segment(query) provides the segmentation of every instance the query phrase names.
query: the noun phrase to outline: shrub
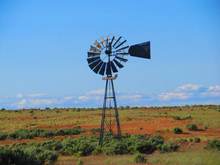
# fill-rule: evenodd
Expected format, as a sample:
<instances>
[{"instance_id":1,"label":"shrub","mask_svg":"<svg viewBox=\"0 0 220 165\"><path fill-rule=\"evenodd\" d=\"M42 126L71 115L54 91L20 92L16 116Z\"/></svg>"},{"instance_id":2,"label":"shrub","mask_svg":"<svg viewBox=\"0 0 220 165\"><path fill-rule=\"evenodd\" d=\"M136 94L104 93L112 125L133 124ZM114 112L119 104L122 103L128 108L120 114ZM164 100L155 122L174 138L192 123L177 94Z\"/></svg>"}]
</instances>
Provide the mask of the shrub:
<instances>
[{"instance_id":1,"label":"shrub","mask_svg":"<svg viewBox=\"0 0 220 165\"><path fill-rule=\"evenodd\" d=\"M11 133L8 135L6 135L10 138L17 139L32 139L34 137L49 137L63 135L76 135L80 134L83 130L79 127L74 127L76 128L69 129L53 130L43 130L39 129L27 130L23 129L15 131L16 132ZM0 134L0 140L4 140L2 139L1 138L1 132ZM2 137L3 139L3 136ZM5 136L4 137L5 139Z\"/></svg>"},{"instance_id":2,"label":"shrub","mask_svg":"<svg viewBox=\"0 0 220 165\"><path fill-rule=\"evenodd\" d=\"M62 148L63 147L61 142L60 141L56 141L52 140L51 141L47 141L42 143L43 144L39 144L39 146L44 148L45 149L55 151L60 151Z\"/></svg>"},{"instance_id":3,"label":"shrub","mask_svg":"<svg viewBox=\"0 0 220 165\"><path fill-rule=\"evenodd\" d=\"M7 134L5 133L0 132L0 140L5 140L7 138Z\"/></svg>"},{"instance_id":4,"label":"shrub","mask_svg":"<svg viewBox=\"0 0 220 165\"><path fill-rule=\"evenodd\" d=\"M29 133L29 130L28 130L20 129L22 130L18 130L10 134L9 135L10 138L17 139L32 139L33 137L33 135Z\"/></svg>"},{"instance_id":5,"label":"shrub","mask_svg":"<svg viewBox=\"0 0 220 165\"><path fill-rule=\"evenodd\" d=\"M62 153L68 155L76 154L82 156L86 156L91 154L95 149L98 143L97 144L98 140L96 138L90 137L92 138L81 137L77 139L65 139L62 143Z\"/></svg>"},{"instance_id":6,"label":"shrub","mask_svg":"<svg viewBox=\"0 0 220 165\"><path fill-rule=\"evenodd\" d=\"M181 120L182 119L178 116L173 116L173 119L177 120Z\"/></svg>"},{"instance_id":7,"label":"shrub","mask_svg":"<svg viewBox=\"0 0 220 165\"><path fill-rule=\"evenodd\" d=\"M195 143L200 143L201 139L199 137L195 137L194 140Z\"/></svg>"},{"instance_id":8,"label":"shrub","mask_svg":"<svg viewBox=\"0 0 220 165\"><path fill-rule=\"evenodd\" d=\"M138 155L137 153L134 157L134 162L137 163L146 163L147 161L145 158L143 154L138 153Z\"/></svg>"},{"instance_id":9,"label":"shrub","mask_svg":"<svg viewBox=\"0 0 220 165\"><path fill-rule=\"evenodd\" d=\"M156 145L155 147L150 141L143 141L136 144L136 151L140 152L141 153L149 154L153 153L156 149Z\"/></svg>"},{"instance_id":10,"label":"shrub","mask_svg":"<svg viewBox=\"0 0 220 165\"><path fill-rule=\"evenodd\" d=\"M74 127L76 128L66 129L62 129L55 132L55 135L76 135L80 134L83 130L82 131L81 127Z\"/></svg>"},{"instance_id":11,"label":"shrub","mask_svg":"<svg viewBox=\"0 0 220 165\"><path fill-rule=\"evenodd\" d=\"M219 139L216 139L208 141L208 143L206 147L208 149L214 149L220 151L220 140Z\"/></svg>"},{"instance_id":12,"label":"shrub","mask_svg":"<svg viewBox=\"0 0 220 165\"><path fill-rule=\"evenodd\" d=\"M102 147L101 146L97 146L93 151L92 154L95 155L101 154L103 151L102 152Z\"/></svg>"},{"instance_id":13,"label":"shrub","mask_svg":"<svg viewBox=\"0 0 220 165\"><path fill-rule=\"evenodd\" d=\"M159 148L161 153L169 152L173 152L177 150L179 147L177 144L170 142L171 143L166 143L161 145Z\"/></svg>"},{"instance_id":14,"label":"shrub","mask_svg":"<svg viewBox=\"0 0 220 165\"><path fill-rule=\"evenodd\" d=\"M173 129L173 132L176 134L181 134L183 132L181 128L176 127L176 128Z\"/></svg>"},{"instance_id":15,"label":"shrub","mask_svg":"<svg viewBox=\"0 0 220 165\"><path fill-rule=\"evenodd\" d=\"M150 138L149 137L149 141L153 146L157 147L163 144L164 142L164 138L158 135L157 135L155 136L154 136Z\"/></svg>"},{"instance_id":16,"label":"shrub","mask_svg":"<svg viewBox=\"0 0 220 165\"><path fill-rule=\"evenodd\" d=\"M173 119L178 120L183 120L192 119L191 115L188 115L183 117L177 116L173 116Z\"/></svg>"},{"instance_id":17,"label":"shrub","mask_svg":"<svg viewBox=\"0 0 220 165\"><path fill-rule=\"evenodd\" d=\"M106 155L110 155L121 154L125 154L129 153L128 147L126 143L122 141L119 141L115 139L113 139L109 142L104 144L102 150Z\"/></svg>"},{"instance_id":18,"label":"shrub","mask_svg":"<svg viewBox=\"0 0 220 165\"><path fill-rule=\"evenodd\" d=\"M189 124L185 127L189 130L192 131L197 131L198 129L197 125L195 124Z\"/></svg>"},{"instance_id":19,"label":"shrub","mask_svg":"<svg viewBox=\"0 0 220 165\"><path fill-rule=\"evenodd\" d=\"M177 141L175 142L183 143L188 142L188 140L184 138L180 138L175 140Z\"/></svg>"},{"instance_id":20,"label":"shrub","mask_svg":"<svg viewBox=\"0 0 220 165\"><path fill-rule=\"evenodd\" d=\"M18 165L29 164L36 165L40 165L44 163L42 162L32 155L30 155L21 150L15 149L17 150L11 150L3 148L0 148L0 164L5 165L12 165L10 164Z\"/></svg>"}]
</instances>

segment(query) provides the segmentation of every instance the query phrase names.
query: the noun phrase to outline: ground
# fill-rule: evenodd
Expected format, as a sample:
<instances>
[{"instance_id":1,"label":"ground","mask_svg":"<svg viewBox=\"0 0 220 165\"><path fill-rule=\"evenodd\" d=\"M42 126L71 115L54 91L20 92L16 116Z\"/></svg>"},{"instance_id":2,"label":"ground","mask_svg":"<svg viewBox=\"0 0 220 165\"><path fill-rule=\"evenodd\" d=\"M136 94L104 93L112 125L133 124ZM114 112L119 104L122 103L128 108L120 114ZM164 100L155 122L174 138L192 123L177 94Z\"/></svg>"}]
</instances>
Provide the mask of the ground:
<instances>
[{"instance_id":1,"label":"ground","mask_svg":"<svg viewBox=\"0 0 220 165\"><path fill-rule=\"evenodd\" d=\"M220 139L220 106L193 106L171 107L131 108L127 107L119 110L120 112L121 129L123 134L149 134L151 135L158 134L164 137L166 141L177 141L181 139L188 139L188 142L182 142L178 152L161 154L161 153L156 152L150 155L146 155L148 164L157 165L169 165L173 164L182 165L188 164L203 165L213 165L218 162L220 162L219 153L218 151L211 151L204 149L208 141L214 139ZM54 109L52 110L28 110L6 111L0 111L0 132L5 132L9 133L19 129L33 129L37 128L44 129L64 129L80 126L86 131L82 134L88 136L92 134L91 129L100 127L100 110L89 109ZM127 165L134 164L133 155L113 156L97 155L99 156L89 156L80 158L85 164L92 165L101 165L105 164L110 165L121 165L125 164ZM33 139L11 140L0 140L0 145L18 143L39 142L48 140L48 138L40 138L38 137ZM75 164L79 158L73 156L60 156L56 164L62 165ZM198 131L189 131L185 125L193 123L197 125L199 129ZM76 138L81 135L71 135L67 136L58 136L50 138L51 139L59 140L68 137ZM182 129L184 133L178 134L173 133L173 128L178 127ZM189 138L199 137L202 141L198 143L190 142ZM112 116L114 114L107 114Z\"/></svg>"}]
</instances>

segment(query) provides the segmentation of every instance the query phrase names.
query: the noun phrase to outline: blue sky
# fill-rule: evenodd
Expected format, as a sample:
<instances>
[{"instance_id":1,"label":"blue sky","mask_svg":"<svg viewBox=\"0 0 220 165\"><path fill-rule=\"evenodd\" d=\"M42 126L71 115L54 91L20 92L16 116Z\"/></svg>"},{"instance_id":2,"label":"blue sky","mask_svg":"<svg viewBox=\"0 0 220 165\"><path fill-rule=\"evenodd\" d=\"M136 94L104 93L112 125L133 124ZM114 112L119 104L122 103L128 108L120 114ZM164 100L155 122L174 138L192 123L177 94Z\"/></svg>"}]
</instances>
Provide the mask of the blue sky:
<instances>
[{"instance_id":1,"label":"blue sky","mask_svg":"<svg viewBox=\"0 0 220 165\"><path fill-rule=\"evenodd\" d=\"M89 1L76 1L66 0L62 1L50 0L14 0L10 1L0 0L0 107L11 108L46 107L78 107L101 106L104 83L99 75L94 74L88 67L86 59L88 49L90 44L101 36L112 34L124 36L130 44L151 40L151 46L152 60L147 60L130 57L125 67L120 72L115 84L119 105L138 105L142 106L161 105L196 104L207 104L211 103L220 104L220 4L219 0L195 0L143 1L125 0L119 1L113 0L108 2L99 0Z\"/></svg>"}]
</instances>

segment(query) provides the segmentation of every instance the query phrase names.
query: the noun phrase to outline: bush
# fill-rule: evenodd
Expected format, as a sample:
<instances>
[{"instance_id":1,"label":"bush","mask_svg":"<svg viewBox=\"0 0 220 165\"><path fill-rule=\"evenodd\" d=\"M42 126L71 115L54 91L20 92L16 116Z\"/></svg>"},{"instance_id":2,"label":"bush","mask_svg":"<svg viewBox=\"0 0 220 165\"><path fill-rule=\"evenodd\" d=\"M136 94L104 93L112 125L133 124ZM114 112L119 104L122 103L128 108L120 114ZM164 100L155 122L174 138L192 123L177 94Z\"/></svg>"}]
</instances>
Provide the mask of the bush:
<instances>
[{"instance_id":1,"label":"bush","mask_svg":"<svg viewBox=\"0 0 220 165\"><path fill-rule=\"evenodd\" d=\"M173 116L173 119L178 120L183 120L192 119L191 115L190 115L183 117L177 116Z\"/></svg>"},{"instance_id":2,"label":"bush","mask_svg":"<svg viewBox=\"0 0 220 165\"><path fill-rule=\"evenodd\" d=\"M220 140L218 139L213 139L215 140L208 141L208 143L206 147L208 149L214 149L220 151Z\"/></svg>"},{"instance_id":3,"label":"bush","mask_svg":"<svg viewBox=\"0 0 220 165\"><path fill-rule=\"evenodd\" d=\"M15 139L32 139L33 137L33 135L29 133L29 130L28 130L20 129L22 130L18 130L13 133L9 134L9 137Z\"/></svg>"},{"instance_id":4,"label":"bush","mask_svg":"<svg viewBox=\"0 0 220 165\"><path fill-rule=\"evenodd\" d=\"M146 163L147 161L145 158L143 154L138 153L138 155L137 153L134 157L134 162L137 163Z\"/></svg>"},{"instance_id":5,"label":"bush","mask_svg":"<svg viewBox=\"0 0 220 165\"><path fill-rule=\"evenodd\" d=\"M141 153L149 154L153 153L156 149L156 145L155 147L150 141L143 141L136 144L136 151L140 152Z\"/></svg>"},{"instance_id":6,"label":"bush","mask_svg":"<svg viewBox=\"0 0 220 165\"><path fill-rule=\"evenodd\" d=\"M173 143L169 142L171 143L166 143L160 146L159 148L161 153L169 152L173 152L177 150L179 147L177 144Z\"/></svg>"},{"instance_id":7,"label":"bush","mask_svg":"<svg viewBox=\"0 0 220 165\"><path fill-rule=\"evenodd\" d=\"M108 143L106 143L104 144L102 149L103 153L105 153L107 155L124 154L130 153L129 152L128 145L123 141L119 141L115 139L112 140Z\"/></svg>"},{"instance_id":8,"label":"bush","mask_svg":"<svg viewBox=\"0 0 220 165\"><path fill-rule=\"evenodd\" d=\"M185 127L189 130L192 131L197 131L198 129L197 125L195 124L189 124Z\"/></svg>"},{"instance_id":9,"label":"bush","mask_svg":"<svg viewBox=\"0 0 220 165\"><path fill-rule=\"evenodd\" d=\"M181 129L177 127L173 129L173 132L176 134L181 134L183 132L182 129Z\"/></svg>"},{"instance_id":10,"label":"bush","mask_svg":"<svg viewBox=\"0 0 220 165\"><path fill-rule=\"evenodd\" d=\"M39 144L39 146L45 149L55 151L60 151L62 148L63 147L61 142L60 141L56 141L52 140L51 141L47 141L42 143L43 144Z\"/></svg>"},{"instance_id":11,"label":"bush","mask_svg":"<svg viewBox=\"0 0 220 165\"><path fill-rule=\"evenodd\" d=\"M77 135L81 133L82 131L81 127L74 127L76 128L69 129L65 129L56 131L56 133L54 134L59 135Z\"/></svg>"},{"instance_id":12,"label":"bush","mask_svg":"<svg viewBox=\"0 0 220 165\"><path fill-rule=\"evenodd\" d=\"M16 132L10 133L8 136L7 133L5 138L5 135L2 137L0 132L0 140L2 140L7 137L14 139L32 139L34 137L48 137L57 136L62 135L60 136L67 135L76 135L80 134L83 130L79 127L74 127L76 128L69 129L53 130L43 130L39 129L27 130L23 129L15 131Z\"/></svg>"},{"instance_id":13,"label":"bush","mask_svg":"<svg viewBox=\"0 0 220 165\"><path fill-rule=\"evenodd\" d=\"M26 153L23 151L17 149L15 150L11 150L3 148L0 148L0 164L5 165L13 165L11 164L18 165L29 164L36 165L40 165L44 163L42 162L32 155L30 155Z\"/></svg>"},{"instance_id":14,"label":"bush","mask_svg":"<svg viewBox=\"0 0 220 165\"><path fill-rule=\"evenodd\" d=\"M76 154L81 156L85 156L89 155L94 151L98 144L98 139L96 138L90 137L92 138L81 137L77 139L65 139L62 143L62 150L61 152L66 155L71 155Z\"/></svg>"},{"instance_id":15,"label":"bush","mask_svg":"<svg viewBox=\"0 0 220 165\"><path fill-rule=\"evenodd\" d=\"M0 140L5 140L7 138L7 134L5 133L0 132Z\"/></svg>"},{"instance_id":16,"label":"bush","mask_svg":"<svg viewBox=\"0 0 220 165\"><path fill-rule=\"evenodd\" d=\"M98 155L102 153L103 151L101 146L97 146L93 151L92 154L94 155Z\"/></svg>"},{"instance_id":17,"label":"bush","mask_svg":"<svg viewBox=\"0 0 220 165\"><path fill-rule=\"evenodd\" d=\"M195 137L194 140L195 143L200 143L201 139L199 137Z\"/></svg>"},{"instance_id":18,"label":"bush","mask_svg":"<svg viewBox=\"0 0 220 165\"><path fill-rule=\"evenodd\" d=\"M43 164L49 164L56 160L58 156L58 153L65 155L87 156L87 155L103 153L107 155L114 155L138 153L142 153L149 154L153 152L157 149L159 149L164 152L175 151L175 145L169 144L164 145L164 139L160 136L156 136L150 137L152 136L136 135L129 135L123 136L119 139L110 135L106 137L102 147L98 145L98 137L83 137L72 139L65 139L62 141L56 141L52 140L41 143L15 144L7 147L7 152L16 151L16 155L22 155L18 157L22 161L23 159L22 154L24 157L25 161L30 159L38 163ZM35 131L31 133L38 135L45 132L41 130ZM13 162L12 160L6 159ZM22 164L27 164L26 162ZM32 163L28 163L31 164L36 164ZM0 161L4 161L4 159ZM1 154L0 157L1 159Z\"/></svg>"},{"instance_id":19,"label":"bush","mask_svg":"<svg viewBox=\"0 0 220 165\"><path fill-rule=\"evenodd\" d=\"M156 135L157 136L154 136L150 138L149 137L149 141L153 146L157 147L163 144L164 142L164 138L160 136Z\"/></svg>"}]
</instances>

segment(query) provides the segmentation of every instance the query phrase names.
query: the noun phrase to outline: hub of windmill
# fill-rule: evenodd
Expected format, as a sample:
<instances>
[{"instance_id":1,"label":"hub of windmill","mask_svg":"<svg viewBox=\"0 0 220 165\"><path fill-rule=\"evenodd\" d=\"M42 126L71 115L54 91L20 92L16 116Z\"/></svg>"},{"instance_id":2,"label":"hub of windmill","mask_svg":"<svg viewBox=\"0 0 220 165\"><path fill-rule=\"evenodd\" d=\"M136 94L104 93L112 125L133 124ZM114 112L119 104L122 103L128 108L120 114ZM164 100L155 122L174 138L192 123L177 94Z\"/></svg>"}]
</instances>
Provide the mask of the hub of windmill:
<instances>
[{"instance_id":1,"label":"hub of windmill","mask_svg":"<svg viewBox=\"0 0 220 165\"><path fill-rule=\"evenodd\" d=\"M106 49L105 52L105 54L110 55L111 55L112 51L110 49Z\"/></svg>"}]
</instances>

